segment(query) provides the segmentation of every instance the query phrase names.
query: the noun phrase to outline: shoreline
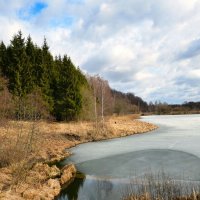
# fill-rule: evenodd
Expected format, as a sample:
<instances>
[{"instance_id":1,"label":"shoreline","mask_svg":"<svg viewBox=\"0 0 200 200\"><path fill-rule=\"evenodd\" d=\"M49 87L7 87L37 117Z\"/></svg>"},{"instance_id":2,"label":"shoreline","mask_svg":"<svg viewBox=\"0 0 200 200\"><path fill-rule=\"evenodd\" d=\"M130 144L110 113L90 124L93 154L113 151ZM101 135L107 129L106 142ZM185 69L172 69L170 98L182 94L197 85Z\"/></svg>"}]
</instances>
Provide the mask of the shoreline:
<instances>
[{"instance_id":1,"label":"shoreline","mask_svg":"<svg viewBox=\"0 0 200 200\"><path fill-rule=\"evenodd\" d=\"M149 132L159 127L152 124L138 120L136 115L127 115L125 116L113 116L107 119L106 120L106 130L103 132L94 132L94 124L90 122L53 123L45 122L39 122L38 127L39 125L40 136L42 148L40 147L35 159L38 160L28 172L26 179L21 183L16 185L12 185L13 174L12 167L0 168L0 199L4 200L9 199L46 199L52 199L60 193L62 186L70 182L76 174L76 167L72 164L65 166L61 169L58 169L54 164L71 155L66 150L80 144L88 142L92 142L123 137L138 134ZM29 125L28 122L24 122L27 129ZM11 185L6 189L5 185Z\"/></svg>"}]
</instances>

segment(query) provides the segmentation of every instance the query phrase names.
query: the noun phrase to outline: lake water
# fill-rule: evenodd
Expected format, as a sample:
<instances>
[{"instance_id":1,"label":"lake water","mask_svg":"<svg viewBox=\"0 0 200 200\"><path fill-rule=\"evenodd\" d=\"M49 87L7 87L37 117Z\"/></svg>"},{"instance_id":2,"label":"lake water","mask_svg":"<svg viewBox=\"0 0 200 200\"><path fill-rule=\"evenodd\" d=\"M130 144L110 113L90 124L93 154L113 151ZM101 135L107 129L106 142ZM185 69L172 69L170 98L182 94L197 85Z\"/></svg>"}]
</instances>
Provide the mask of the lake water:
<instances>
[{"instance_id":1,"label":"lake water","mask_svg":"<svg viewBox=\"0 0 200 200\"><path fill-rule=\"evenodd\" d=\"M69 159L65 160L65 164L72 162L76 164L77 169L85 175L84 178L79 178L75 179L74 183L60 194L58 200L70 200L75 199L86 200L105 199L114 200L121 199L131 179L136 179L138 180L148 173L158 174L164 171L169 176L178 181L200 181L200 115L185 115L173 116L150 116L142 117L142 121L150 122L159 126L157 130L147 133L103 141L82 144L69 150L74 154Z\"/></svg>"}]
</instances>

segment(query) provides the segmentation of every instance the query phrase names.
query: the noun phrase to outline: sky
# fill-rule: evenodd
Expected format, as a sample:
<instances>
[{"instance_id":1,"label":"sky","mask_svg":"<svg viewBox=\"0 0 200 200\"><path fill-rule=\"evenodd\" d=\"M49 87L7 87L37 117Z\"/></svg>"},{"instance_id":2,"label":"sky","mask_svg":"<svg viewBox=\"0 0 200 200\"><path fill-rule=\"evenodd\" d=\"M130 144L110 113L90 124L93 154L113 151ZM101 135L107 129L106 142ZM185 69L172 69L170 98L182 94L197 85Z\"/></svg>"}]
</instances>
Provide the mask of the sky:
<instances>
[{"instance_id":1,"label":"sky","mask_svg":"<svg viewBox=\"0 0 200 200\"><path fill-rule=\"evenodd\" d=\"M2 40L7 44L20 29L25 37L30 34L35 43L42 45L45 36L53 55L64 54L70 56L75 65L80 67L84 73L88 73L92 75L98 75L109 81L111 87L124 92L132 92L136 95L141 97L148 102L157 100L170 103L182 103L186 101L200 101L200 1L196 0L120 0L28 0L0 0L0 40Z\"/></svg>"}]
</instances>

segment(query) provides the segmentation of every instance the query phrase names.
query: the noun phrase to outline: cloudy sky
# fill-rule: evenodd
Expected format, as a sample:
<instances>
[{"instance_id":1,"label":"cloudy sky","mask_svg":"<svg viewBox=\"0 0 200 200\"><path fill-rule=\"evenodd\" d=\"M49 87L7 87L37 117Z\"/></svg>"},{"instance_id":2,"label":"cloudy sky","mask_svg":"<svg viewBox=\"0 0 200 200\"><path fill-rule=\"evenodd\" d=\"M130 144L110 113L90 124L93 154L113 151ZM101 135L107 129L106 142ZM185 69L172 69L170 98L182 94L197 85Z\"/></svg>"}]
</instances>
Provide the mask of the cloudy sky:
<instances>
[{"instance_id":1,"label":"cloudy sky","mask_svg":"<svg viewBox=\"0 0 200 200\"><path fill-rule=\"evenodd\" d=\"M132 92L141 97L147 101L161 100L170 103L181 103L185 101L200 101L200 1L196 0L109 0L27 0L0 0L0 39L8 44L12 37L18 30L22 30L24 36L30 34L35 42L41 46L44 36L46 37L51 51L54 55L59 54L68 54L76 65L80 67L85 72L92 74L98 74L110 82L111 87L126 92Z\"/></svg>"}]
</instances>

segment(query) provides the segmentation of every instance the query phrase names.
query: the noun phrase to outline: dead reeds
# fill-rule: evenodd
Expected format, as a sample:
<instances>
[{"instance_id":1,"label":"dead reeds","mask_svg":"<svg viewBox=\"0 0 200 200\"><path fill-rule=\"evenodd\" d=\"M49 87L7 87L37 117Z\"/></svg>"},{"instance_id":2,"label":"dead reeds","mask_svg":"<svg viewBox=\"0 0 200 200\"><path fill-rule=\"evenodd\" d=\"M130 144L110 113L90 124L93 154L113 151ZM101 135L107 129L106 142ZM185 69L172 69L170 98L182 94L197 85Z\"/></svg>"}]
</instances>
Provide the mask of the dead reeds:
<instances>
[{"instance_id":1,"label":"dead reeds","mask_svg":"<svg viewBox=\"0 0 200 200\"><path fill-rule=\"evenodd\" d=\"M131 180L131 182L127 188L123 195L123 200L199 200L200 198L200 182L198 182L179 180L180 181L175 180L168 175L163 172L156 175L150 173L145 175L143 178Z\"/></svg>"}]
</instances>

